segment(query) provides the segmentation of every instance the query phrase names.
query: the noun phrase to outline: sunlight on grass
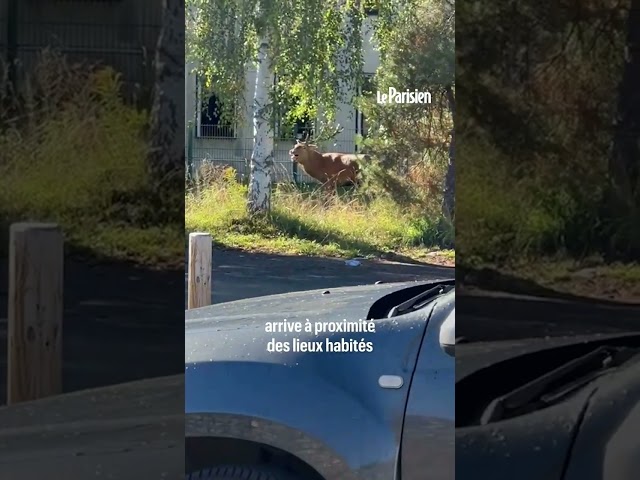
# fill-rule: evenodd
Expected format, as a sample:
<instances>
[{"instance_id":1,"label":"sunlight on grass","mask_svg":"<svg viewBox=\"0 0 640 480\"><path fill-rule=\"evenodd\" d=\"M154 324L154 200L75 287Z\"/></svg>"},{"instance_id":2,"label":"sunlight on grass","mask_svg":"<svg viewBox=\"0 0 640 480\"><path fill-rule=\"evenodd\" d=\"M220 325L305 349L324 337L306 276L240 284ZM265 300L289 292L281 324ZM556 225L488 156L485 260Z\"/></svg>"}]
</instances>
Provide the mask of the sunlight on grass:
<instances>
[{"instance_id":1,"label":"sunlight on grass","mask_svg":"<svg viewBox=\"0 0 640 480\"><path fill-rule=\"evenodd\" d=\"M215 177L189 192L186 199L185 223L187 231L205 231L211 233L218 244L228 247L296 254L343 256L369 256L385 252L400 252L414 258L423 257L432 250L439 250L442 243L442 236L436 223L428 220L420 209L404 210L390 199L382 198L367 200L357 194L345 193L338 196L325 197L317 191L305 192L291 186L285 186L273 192L271 216L261 220L250 219L246 212L246 187L236 181L233 169L219 169ZM454 255L444 255L447 259L452 259Z\"/></svg>"}]
</instances>

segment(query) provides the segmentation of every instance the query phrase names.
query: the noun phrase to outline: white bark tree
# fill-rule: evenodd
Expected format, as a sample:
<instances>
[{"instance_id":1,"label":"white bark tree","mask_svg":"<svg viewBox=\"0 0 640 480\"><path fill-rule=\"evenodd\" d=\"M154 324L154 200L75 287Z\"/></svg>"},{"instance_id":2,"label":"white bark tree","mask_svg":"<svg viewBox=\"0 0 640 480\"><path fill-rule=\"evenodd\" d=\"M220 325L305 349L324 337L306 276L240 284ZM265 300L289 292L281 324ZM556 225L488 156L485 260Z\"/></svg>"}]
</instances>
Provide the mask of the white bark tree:
<instances>
[{"instance_id":1,"label":"white bark tree","mask_svg":"<svg viewBox=\"0 0 640 480\"><path fill-rule=\"evenodd\" d=\"M268 27L263 27L263 31L258 32L258 50L256 76L253 104L253 124L254 144L250 166L250 180L247 203L250 215L256 215L270 210L270 194L273 169L273 154L274 144L273 127L269 113L270 98L270 90L273 84L269 50L269 36ZM259 10L258 16L263 15Z\"/></svg>"},{"instance_id":2,"label":"white bark tree","mask_svg":"<svg viewBox=\"0 0 640 480\"><path fill-rule=\"evenodd\" d=\"M362 72L362 57L360 37L360 27L364 12L357 0L309 0L301 3L288 0L188 0L189 13L187 50L189 58L199 65L198 73L204 80L205 90L215 94L224 106L222 117L231 120L242 119L242 108L237 108L246 102L244 91L247 67L253 63L256 70L256 80L252 98L253 136L249 189L247 200L248 213L255 215L268 213L270 208L275 118L284 110L291 116L317 118L322 111L323 121L333 121L336 106L346 93L354 89ZM336 68L338 57L346 50L352 60L345 68ZM345 22L354 28L344 31Z\"/></svg>"}]
</instances>

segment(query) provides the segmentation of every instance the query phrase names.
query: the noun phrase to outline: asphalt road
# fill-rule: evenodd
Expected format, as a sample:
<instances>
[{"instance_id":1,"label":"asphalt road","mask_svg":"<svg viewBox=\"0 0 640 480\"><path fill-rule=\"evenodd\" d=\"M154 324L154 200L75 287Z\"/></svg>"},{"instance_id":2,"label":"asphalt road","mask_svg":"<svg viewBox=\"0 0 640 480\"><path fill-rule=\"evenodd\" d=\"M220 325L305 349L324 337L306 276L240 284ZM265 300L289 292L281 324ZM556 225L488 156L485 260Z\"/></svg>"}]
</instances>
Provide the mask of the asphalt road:
<instances>
[{"instance_id":1,"label":"asphalt road","mask_svg":"<svg viewBox=\"0 0 640 480\"><path fill-rule=\"evenodd\" d=\"M565 300L501 293L477 292L473 294L457 293L456 304L456 335L471 341L488 342L519 339L614 333L640 332L640 305L618 305L590 300Z\"/></svg>"},{"instance_id":2,"label":"asphalt road","mask_svg":"<svg viewBox=\"0 0 640 480\"><path fill-rule=\"evenodd\" d=\"M213 250L212 304L266 295L317 289L372 284L377 281L394 282L454 277L454 268L421 264L417 265L413 264L362 260L360 266L350 267L345 264L345 260L339 259L245 253L227 250ZM185 268L185 309L186 305L186 266Z\"/></svg>"},{"instance_id":3,"label":"asphalt road","mask_svg":"<svg viewBox=\"0 0 640 480\"><path fill-rule=\"evenodd\" d=\"M185 272L179 271L170 272L136 268L130 265L118 263L93 265L67 258L65 265L63 345L63 387L65 392L184 372L184 336ZM343 260L254 254L215 250L213 257L213 302L219 302L291 291L365 284L377 281L401 281L454 275L452 269L431 266L365 262L360 267L347 267ZM7 311L8 274L6 261L0 261L0 405L6 401Z\"/></svg>"},{"instance_id":4,"label":"asphalt road","mask_svg":"<svg viewBox=\"0 0 640 480\"><path fill-rule=\"evenodd\" d=\"M59 396L0 409L0 479L39 480L45 478L50 480L87 479L91 478L129 480L154 479L178 480L184 478L184 374Z\"/></svg>"},{"instance_id":5,"label":"asphalt road","mask_svg":"<svg viewBox=\"0 0 640 480\"><path fill-rule=\"evenodd\" d=\"M69 259L65 260L63 345L63 388L66 392L146 378L182 373L183 369L183 294L181 287L183 272L179 270L171 272L136 268L130 265L118 263L93 265ZM8 278L6 262L0 262L0 405L6 402L7 323L6 325Z\"/></svg>"}]
</instances>

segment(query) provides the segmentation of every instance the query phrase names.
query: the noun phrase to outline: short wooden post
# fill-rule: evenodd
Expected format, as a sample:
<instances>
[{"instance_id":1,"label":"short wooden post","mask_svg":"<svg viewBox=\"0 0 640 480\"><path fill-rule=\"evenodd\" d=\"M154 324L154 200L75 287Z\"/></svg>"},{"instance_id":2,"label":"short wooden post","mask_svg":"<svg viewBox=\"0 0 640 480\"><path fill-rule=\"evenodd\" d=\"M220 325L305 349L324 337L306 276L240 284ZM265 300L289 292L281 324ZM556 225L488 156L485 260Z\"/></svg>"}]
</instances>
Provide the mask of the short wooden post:
<instances>
[{"instance_id":1,"label":"short wooden post","mask_svg":"<svg viewBox=\"0 0 640 480\"><path fill-rule=\"evenodd\" d=\"M212 239L210 235L206 233L191 233L189 236L189 255L188 278L188 309L191 309L211 305L212 247Z\"/></svg>"},{"instance_id":2,"label":"short wooden post","mask_svg":"<svg viewBox=\"0 0 640 480\"><path fill-rule=\"evenodd\" d=\"M12 404L62 393L62 331L64 242L62 233L57 224L17 223L10 226L9 265L8 334L7 403Z\"/></svg>"}]
</instances>

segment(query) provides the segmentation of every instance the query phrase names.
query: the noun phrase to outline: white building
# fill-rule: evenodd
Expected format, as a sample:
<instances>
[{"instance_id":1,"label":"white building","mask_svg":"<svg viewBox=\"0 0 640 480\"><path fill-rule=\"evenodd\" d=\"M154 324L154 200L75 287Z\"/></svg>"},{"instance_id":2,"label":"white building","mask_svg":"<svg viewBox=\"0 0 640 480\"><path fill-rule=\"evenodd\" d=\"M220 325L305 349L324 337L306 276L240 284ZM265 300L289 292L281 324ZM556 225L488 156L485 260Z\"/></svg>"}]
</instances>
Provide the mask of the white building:
<instances>
[{"instance_id":1,"label":"white building","mask_svg":"<svg viewBox=\"0 0 640 480\"><path fill-rule=\"evenodd\" d=\"M188 168L195 173L203 160L233 166L241 176L248 175L248 168L253 146L253 135L252 114L250 101L255 87L255 69L252 65L247 70L245 82L245 94L246 102L243 120L235 125L221 125L219 118L213 113L216 102L215 96L209 100L209 107L199 112L199 88L197 78L192 72L194 66L188 65L185 71L185 95L187 134L186 140ZM344 130L328 145L321 146L334 151L352 153L357 151L356 134L366 134L366 122L362 114L353 105L339 104L336 119ZM301 181L312 180L302 173L298 173L293 167L288 154L294 143L293 133L285 134L277 134L274 143L274 181L291 181L297 178ZM362 29L363 41L364 72L366 76L372 76L379 67L379 54L374 48L372 23L375 19L375 15L370 15L364 20Z\"/></svg>"}]
</instances>

